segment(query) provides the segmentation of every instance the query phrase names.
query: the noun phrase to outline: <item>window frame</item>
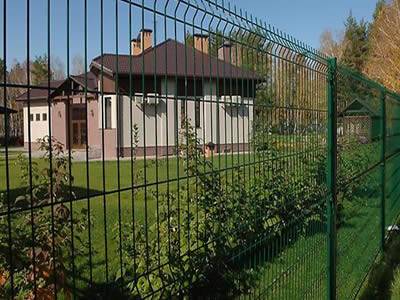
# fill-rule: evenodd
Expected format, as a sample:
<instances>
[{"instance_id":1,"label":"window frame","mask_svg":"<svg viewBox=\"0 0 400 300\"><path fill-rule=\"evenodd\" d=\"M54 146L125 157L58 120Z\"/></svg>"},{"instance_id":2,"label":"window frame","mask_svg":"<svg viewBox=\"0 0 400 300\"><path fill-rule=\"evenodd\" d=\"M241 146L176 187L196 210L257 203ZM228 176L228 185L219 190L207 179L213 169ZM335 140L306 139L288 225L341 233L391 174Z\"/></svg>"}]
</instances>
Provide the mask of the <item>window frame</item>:
<instances>
[{"instance_id":1,"label":"window frame","mask_svg":"<svg viewBox=\"0 0 400 300\"><path fill-rule=\"evenodd\" d=\"M112 129L112 97L110 96L108 96L103 98L104 100L104 129ZM108 108L108 104L109 102L109 106Z\"/></svg>"}]
</instances>

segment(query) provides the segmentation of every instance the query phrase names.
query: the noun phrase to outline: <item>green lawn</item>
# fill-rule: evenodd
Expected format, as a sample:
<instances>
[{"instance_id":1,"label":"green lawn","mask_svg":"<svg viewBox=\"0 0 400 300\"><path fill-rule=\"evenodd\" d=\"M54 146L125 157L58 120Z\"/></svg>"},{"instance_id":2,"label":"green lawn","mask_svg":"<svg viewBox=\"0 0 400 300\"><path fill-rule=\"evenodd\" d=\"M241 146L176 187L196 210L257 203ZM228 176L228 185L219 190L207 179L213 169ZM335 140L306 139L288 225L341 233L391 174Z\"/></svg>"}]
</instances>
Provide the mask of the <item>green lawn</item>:
<instances>
[{"instance_id":1,"label":"green lawn","mask_svg":"<svg viewBox=\"0 0 400 300\"><path fill-rule=\"evenodd\" d=\"M75 215L83 208L87 208L89 213L85 220L91 219L90 236L88 229L78 237L90 243L92 248L91 258L88 253L83 257L76 258L75 262L82 281L78 280L76 286L86 286L90 276L89 270L93 269L92 278L94 282L105 282L108 272L108 281L112 280L120 266L119 253L117 247L119 243L117 230L119 221L132 223L133 218L137 223L150 225L155 222L157 205L156 193L160 194L176 190L178 185L195 185L195 179L187 179L182 158L172 157L168 159L163 158L158 160L150 159L146 160L138 159L133 166L130 160L112 161L93 161L89 163L83 162L73 162L71 169L74 180L72 190L76 198L71 204ZM227 154L215 155L210 160L215 168L226 174L234 174L233 167L243 166L243 176L255 176L257 169L255 162L257 158L251 154ZM12 155L8 161L10 196L12 202L19 196L25 193L26 189L22 184L20 167L17 162L16 155ZM0 157L0 170L2 175L0 182L0 193L6 193L6 165L4 157ZM44 168L46 163L43 159L34 158L33 162L38 164L40 168ZM137 179L132 180L132 171L142 173ZM105 261L107 244L107 267ZM91 260L92 268L89 267Z\"/></svg>"},{"instance_id":2,"label":"green lawn","mask_svg":"<svg viewBox=\"0 0 400 300\"><path fill-rule=\"evenodd\" d=\"M114 231L120 221L131 223L133 218L141 224L151 225L155 222L157 203L154 193L165 193L167 189L176 190L177 185L193 185L195 179L187 180L182 159L171 158L167 160L161 158L157 163L153 160L138 160L135 164L134 171L139 170L146 174L146 182L143 178L132 182L131 161L93 161L88 164L84 162L73 162L72 173L74 178L73 191L79 199L71 204L75 215L82 208L89 208L89 215L92 221L92 227L81 234L79 238L91 243L92 254L90 258L88 253L82 257L76 258L77 286L86 287L90 276L89 269L93 270L92 277L93 281L98 283L105 282L108 273L108 281L112 280L120 266L118 248L118 231ZM295 236L296 224L295 221L286 234L282 235L276 243L288 246L267 249L254 245L240 255L245 258L247 268L260 268L261 276L255 288L245 298L252 296L269 299L320 299L326 296L326 242L325 225L320 223L310 224L305 235ZM346 219L338 232L338 291L339 299L351 298L357 291L378 249L379 243L379 199L374 195L365 195L345 204ZM258 164L251 165L259 159L251 154L223 154L212 158L215 169L223 170L228 176L233 173L232 167L247 164L242 170L244 176L261 176ZM11 199L23 193L25 188L21 186L20 170L13 156L9 163ZM0 169L1 173L0 190L3 193L6 189L4 158L0 157ZM33 160L43 167L44 161L40 159ZM107 245L107 268L104 260ZM93 268L88 268L90 260ZM287 156L295 152L288 151ZM85 194L89 187L89 195Z\"/></svg>"},{"instance_id":3,"label":"green lawn","mask_svg":"<svg viewBox=\"0 0 400 300\"><path fill-rule=\"evenodd\" d=\"M306 236L301 237L284 250L278 253L248 250L243 256L250 256L254 259L248 264L249 268L258 266L256 262L258 257L266 257L267 262L261 265L261 276L256 288L249 294L240 298L289 299L326 299L327 287L327 238L325 232L325 226L321 224L312 224ZM364 198L354 198L352 202L346 202L345 210L348 214L344 223L339 229L337 238L338 248L337 277L337 287L338 299L353 299L357 292L374 260L379 248L379 226L380 198L372 195ZM278 244L291 239L290 232L277 241ZM291 229L295 230L296 224Z\"/></svg>"}]
</instances>

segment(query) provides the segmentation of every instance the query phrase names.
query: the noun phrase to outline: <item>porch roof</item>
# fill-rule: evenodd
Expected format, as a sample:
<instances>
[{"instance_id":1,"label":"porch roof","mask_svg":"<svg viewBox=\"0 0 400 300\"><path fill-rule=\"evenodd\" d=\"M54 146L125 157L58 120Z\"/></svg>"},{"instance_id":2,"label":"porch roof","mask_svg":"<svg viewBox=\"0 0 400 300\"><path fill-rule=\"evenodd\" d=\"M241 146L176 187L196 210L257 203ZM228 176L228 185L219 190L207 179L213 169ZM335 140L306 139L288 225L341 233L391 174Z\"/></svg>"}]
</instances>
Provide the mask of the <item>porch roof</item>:
<instances>
[{"instance_id":1,"label":"porch roof","mask_svg":"<svg viewBox=\"0 0 400 300\"><path fill-rule=\"evenodd\" d=\"M29 98L31 100L47 100L48 97L53 98L64 84L65 84L71 80L73 81L82 87L85 87L87 81L87 88L88 92L97 90L97 81L95 75L89 72L78 75L71 75L70 77L63 80L50 81L50 87L46 81L46 83L42 83L37 86L31 88ZM17 101L28 101L28 92L23 93L23 94L16 98ZM68 90L66 87L62 90ZM84 75L87 74L87 77Z\"/></svg>"}]
</instances>

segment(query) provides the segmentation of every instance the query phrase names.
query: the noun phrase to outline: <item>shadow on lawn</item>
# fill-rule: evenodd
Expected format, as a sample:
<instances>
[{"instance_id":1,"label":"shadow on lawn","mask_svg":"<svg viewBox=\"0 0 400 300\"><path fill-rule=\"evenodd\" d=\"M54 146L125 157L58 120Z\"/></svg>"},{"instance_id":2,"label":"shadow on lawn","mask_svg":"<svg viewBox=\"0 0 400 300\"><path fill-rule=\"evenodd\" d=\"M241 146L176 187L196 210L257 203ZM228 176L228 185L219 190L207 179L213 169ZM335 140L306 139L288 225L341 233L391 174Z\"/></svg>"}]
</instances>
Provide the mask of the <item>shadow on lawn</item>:
<instances>
[{"instance_id":1,"label":"shadow on lawn","mask_svg":"<svg viewBox=\"0 0 400 300\"><path fill-rule=\"evenodd\" d=\"M19 213L19 210L30 210L30 206L27 206L25 201L23 205L19 204L18 198L25 195L29 194L28 187L20 187L18 188L9 190L9 193L7 193L7 190L0 190L0 194L3 194L2 202L3 210L0 210L0 214L7 213L8 205L8 201L10 201L11 214L14 214L13 209L18 211L14 213ZM86 188L81 187L77 187L73 186L71 190L71 193L68 191L64 193L64 205L68 205L71 199L73 203L79 199L86 197L88 195L91 197L102 195L102 192L98 190L92 189L87 190Z\"/></svg>"},{"instance_id":2,"label":"shadow on lawn","mask_svg":"<svg viewBox=\"0 0 400 300\"><path fill-rule=\"evenodd\" d=\"M326 227L323 221L315 220L304 226L297 225L281 230L280 234L269 236L254 242L246 247L238 247L230 257L225 257L227 260L224 270L216 270L210 267L210 272L204 275L203 280L191 284L190 289L185 288L181 292L181 296L185 295L192 299L230 299L240 295L236 295L232 294L232 286L226 285L226 280L224 272L237 272L242 280L254 285L250 288L256 288L258 272L262 271L265 267L267 263L276 263L284 251L293 246L302 238L306 239L319 234L324 234L326 231ZM75 274L75 279L82 288L76 288L75 291L79 299L140 299L140 296L133 296L121 283L115 282L106 283L104 282L95 282L91 284L87 277L79 276L79 274L86 274L90 267L87 263L79 267ZM91 268L101 267L105 261L99 261ZM248 272L250 269L255 270L250 276ZM72 279L72 273L68 276ZM233 259L233 254L237 255ZM161 289L160 294L164 293Z\"/></svg>"},{"instance_id":3,"label":"shadow on lawn","mask_svg":"<svg viewBox=\"0 0 400 300\"><path fill-rule=\"evenodd\" d=\"M233 251L236 253L227 264L227 268L232 272L236 272L243 275L242 279L248 283L249 287L246 293L252 293L250 289L256 289L260 288L257 284L264 270L268 263L278 263L282 253L295 245L302 238L307 239L319 234L326 234L326 224L321 220L312 220L306 225L298 223L283 229L278 233L271 235L266 235L265 237L255 241L250 245L239 247ZM216 272L207 275L207 281L194 286L190 292L190 298L203 299L223 299L240 297L245 295L231 295L231 286L220 286L223 282L223 275ZM274 279L268 284L273 285ZM249 275L249 270L254 271ZM281 274L275 274L279 277ZM269 287L265 287L261 289L266 289Z\"/></svg>"},{"instance_id":4,"label":"shadow on lawn","mask_svg":"<svg viewBox=\"0 0 400 300\"><path fill-rule=\"evenodd\" d=\"M127 290L123 288L120 284L112 280L108 283L102 282L91 282L87 277L83 277L82 274L87 274L90 267L88 264L83 264L76 270L74 275L69 272L68 277L70 280L68 289L71 291L75 291L72 294L79 299L101 300L122 299L120 300L129 299L134 299ZM105 264L104 260L93 264L92 269L99 268ZM72 284L72 278L75 278L76 285L75 289ZM83 287L77 287L79 286L85 286Z\"/></svg>"}]
</instances>

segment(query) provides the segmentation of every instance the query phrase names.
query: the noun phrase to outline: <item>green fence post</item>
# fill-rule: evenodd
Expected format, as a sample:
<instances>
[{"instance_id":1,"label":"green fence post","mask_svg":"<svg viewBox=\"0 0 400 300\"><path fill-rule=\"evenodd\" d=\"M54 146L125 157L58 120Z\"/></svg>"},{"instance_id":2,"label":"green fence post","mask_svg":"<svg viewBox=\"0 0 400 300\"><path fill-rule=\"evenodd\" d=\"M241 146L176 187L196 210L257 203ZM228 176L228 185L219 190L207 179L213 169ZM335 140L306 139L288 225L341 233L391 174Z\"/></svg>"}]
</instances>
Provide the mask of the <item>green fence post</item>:
<instances>
[{"instance_id":1,"label":"green fence post","mask_svg":"<svg viewBox=\"0 0 400 300\"><path fill-rule=\"evenodd\" d=\"M337 126L336 103L337 67L337 61L335 57L328 60L328 131L328 142L327 165L327 185L328 189L327 208L327 235L328 241L327 245L328 249L328 257L327 261L328 265L328 277L328 288L327 292L328 299L336 299L336 205L337 189L336 184L337 162Z\"/></svg>"},{"instance_id":2,"label":"green fence post","mask_svg":"<svg viewBox=\"0 0 400 300\"><path fill-rule=\"evenodd\" d=\"M386 171L385 173L386 165L386 109L386 93L384 88L382 88L380 97L381 103L382 118L381 133L382 140L381 141L381 198L381 248L383 252L385 244L385 227L386 223L385 216L385 209L386 195L385 191Z\"/></svg>"}]
</instances>

